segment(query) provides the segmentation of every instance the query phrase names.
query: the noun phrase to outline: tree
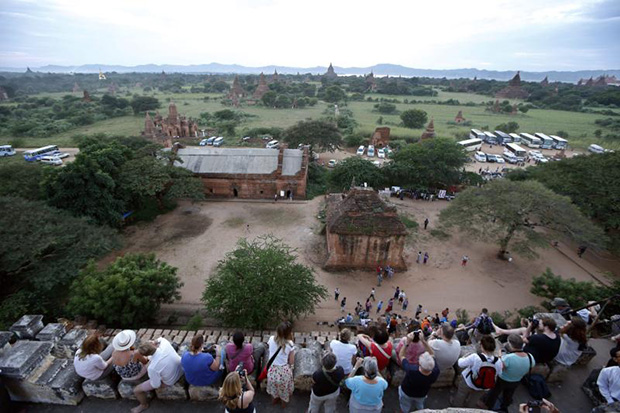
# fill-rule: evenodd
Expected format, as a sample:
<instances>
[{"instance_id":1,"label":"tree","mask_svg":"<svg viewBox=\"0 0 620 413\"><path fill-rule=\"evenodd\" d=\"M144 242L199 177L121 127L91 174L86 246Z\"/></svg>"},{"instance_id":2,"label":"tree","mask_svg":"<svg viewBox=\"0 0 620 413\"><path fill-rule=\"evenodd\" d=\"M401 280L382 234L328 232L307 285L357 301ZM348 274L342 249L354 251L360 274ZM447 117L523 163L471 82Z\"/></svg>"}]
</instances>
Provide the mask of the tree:
<instances>
[{"instance_id":1,"label":"tree","mask_svg":"<svg viewBox=\"0 0 620 413\"><path fill-rule=\"evenodd\" d=\"M567 236L583 245L598 246L604 244L605 236L602 230L587 219L568 198L557 194L535 181L516 182L507 180L495 180L481 187L469 188L459 194L440 214L440 222L444 230L456 228L469 235L473 239L499 244L501 254L508 251L509 245L518 254L528 257L537 257L536 249L548 246L552 240L559 236Z\"/></svg>"},{"instance_id":2,"label":"tree","mask_svg":"<svg viewBox=\"0 0 620 413\"><path fill-rule=\"evenodd\" d=\"M327 102L333 103L337 103L346 100L346 93L338 86L334 85L326 88L323 95L323 100Z\"/></svg>"},{"instance_id":3,"label":"tree","mask_svg":"<svg viewBox=\"0 0 620 413\"><path fill-rule=\"evenodd\" d=\"M119 258L102 271L98 270L95 262L91 261L81 273L79 278L74 281L71 287L68 308L69 312L76 315L83 315L97 319L101 322L117 326L137 327L151 321L156 317L162 303L171 303L181 298L178 291L183 285L176 273L178 269L156 259L154 254L128 254Z\"/></svg>"},{"instance_id":4,"label":"tree","mask_svg":"<svg viewBox=\"0 0 620 413\"><path fill-rule=\"evenodd\" d=\"M266 107L271 107L269 108L275 107L275 103L277 98L277 94L273 91L269 91L265 93L261 99L263 103Z\"/></svg>"},{"instance_id":5,"label":"tree","mask_svg":"<svg viewBox=\"0 0 620 413\"><path fill-rule=\"evenodd\" d=\"M509 121L511 122L504 123L497 125L495 129L498 130L502 131L506 133L515 133L519 128L520 127L518 123L513 121Z\"/></svg>"},{"instance_id":6,"label":"tree","mask_svg":"<svg viewBox=\"0 0 620 413\"><path fill-rule=\"evenodd\" d=\"M160 107L160 103L158 99L154 97L150 96L136 96L131 100L130 104L132 108L135 115L148 111L157 109Z\"/></svg>"},{"instance_id":7,"label":"tree","mask_svg":"<svg viewBox=\"0 0 620 413\"><path fill-rule=\"evenodd\" d=\"M342 145L342 137L338 128L334 123L322 120L306 120L299 122L295 125L285 130L284 135L284 140L288 143L290 147L295 147L301 144L310 145L314 148L318 148L332 152L337 149Z\"/></svg>"},{"instance_id":8,"label":"tree","mask_svg":"<svg viewBox=\"0 0 620 413\"><path fill-rule=\"evenodd\" d=\"M219 262L214 273L207 281L202 300L210 314L225 325L250 328L263 328L272 326L283 320L291 320L313 312L316 305L328 296L326 288L317 283L312 269L296 261L295 251L278 239L271 236L263 236L251 241L240 239L236 249L226 254L225 259Z\"/></svg>"},{"instance_id":9,"label":"tree","mask_svg":"<svg viewBox=\"0 0 620 413\"><path fill-rule=\"evenodd\" d=\"M444 138L438 138L430 140L425 140L417 144L407 145L399 151L395 152L393 156L393 161L383 169L393 184L418 189L430 189L445 188L460 183L462 175L461 169L467 160L467 155L461 146L453 140Z\"/></svg>"},{"instance_id":10,"label":"tree","mask_svg":"<svg viewBox=\"0 0 620 413\"><path fill-rule=\"evenodd\" d=\"M422 128L427 121L427 114L425 111L418 109L409 109L401 113L400 117L405 127L414 129L418 128Z\"/></svg>"},{"instance_id":11,"label":"tree","mask_svg":"<svg viewBox=\"0 0 620 413\"><path fill-rule=\"evenodd\" d=\"M396 105L391 103L386 102L382 102L374 105L374 109L378 112L384 114L394 114L396 111Z\"/></svg>"},{"instance_id":12,"label":"tree","mask_svg":"<svg viewBox=\"0 0 620 413\"><path fill-rule=\"evenodd\" d=\"M354 179L357 185L365 182L370 186L374 188L380 188L385 180L381 170L371 162L365 159L357 157L350 157L337 164L330 176L330 180L332 187L338 190L348 189Z\"/></svg>"}]
</instances>

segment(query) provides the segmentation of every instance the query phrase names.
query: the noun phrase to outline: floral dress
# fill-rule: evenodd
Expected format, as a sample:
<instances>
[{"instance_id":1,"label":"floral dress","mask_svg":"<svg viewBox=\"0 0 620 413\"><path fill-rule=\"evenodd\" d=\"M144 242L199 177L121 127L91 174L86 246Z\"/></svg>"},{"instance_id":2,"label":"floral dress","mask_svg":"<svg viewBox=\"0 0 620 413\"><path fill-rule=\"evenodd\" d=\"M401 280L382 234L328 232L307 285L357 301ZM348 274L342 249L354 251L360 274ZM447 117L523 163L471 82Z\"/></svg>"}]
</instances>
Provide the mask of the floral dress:
<instances>
[{"instance_id":1,"label":"floral dress","mask_svg":"<svg viewBox=\"0 0 620 413\"><path fill-rule=\"evenodd\" d=\"M289 402L289 399L294 390L293 371L291 367L288 363L288 358L291 351L293 351L293 347L292 343L289 343L280 351L269 369L267 377L267 393L274 398L279 398L285 402ZM269 340L269 357L271 358L278 348L273 336Z\"/></svg>"}]
</instances>

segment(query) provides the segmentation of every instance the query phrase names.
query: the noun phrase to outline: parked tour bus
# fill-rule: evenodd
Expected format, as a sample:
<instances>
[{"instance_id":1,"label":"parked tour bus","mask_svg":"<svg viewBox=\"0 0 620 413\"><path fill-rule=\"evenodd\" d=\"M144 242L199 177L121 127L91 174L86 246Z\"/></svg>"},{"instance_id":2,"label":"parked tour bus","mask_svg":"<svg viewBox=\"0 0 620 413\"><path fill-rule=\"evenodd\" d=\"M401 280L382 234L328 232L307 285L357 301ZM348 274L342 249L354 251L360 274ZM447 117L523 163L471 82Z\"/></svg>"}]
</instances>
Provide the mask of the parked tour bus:
<instances>
[{"instance_id":1,"label":"parked tour bus","mask_svg":"<svg viewBox=\"0 0 620 413\"><path fill-rule=\"evenodd\" d=\"M484 133L485 137L484 141L489 144L498 144L498 140L497 136L490 132L486 131Z\"/></svg>"},{"instance_id":2,"label":"parked tour bus","mask_svg":"<svg viewBox=\"0 0 620 413\"><path fill-rule=\"evenodd\" d=\"M47 145L49 146L42 147L37 149L25 151L24 153L24 157L26 161L36 161L40 160L42 156L47 156L59 153L59 148L55 145Z\"/></svg>"},{"instance_id":3,"label":"parked tour bus","mask_svg":"<svg viewBox=\"0 0 620 413\"><path fill-rule=\"evenodd\" d=\"M482 146L482 140L477 138L474 138L470 139L458 142L458 144L462 146L468 151L480 151Z\"/></svg>"},{"instance_id":4,"label":"parked tour bus","mask_svg":"<svg viewBox=\"0 0 620 413\"><path fill-rule=\"evenodd\" d=\"M540 148L541 144L541 140L538 138L528 133L520 133L521 139L524 145L528 146L530 148Z\"/></svg>"},{"instance_id":5,"label":"parked tour bus","mask_svg":"<svg viewBox=\"0 0 620 413\"><path fill-rule=\"evenodd\" d=\"M512 142L513 140L511 136L501 131L495 129L494 134L497 136L499 145L500 144L504 144Z\"/></svg>"},{"instance_id":6,"label":"parked tour bus","mask_svg":"<svg viewBox=\"0 0 620 413\"><path fill-rule=\"evenodd\" d=\"M469 138L472 139L479 139L483 141L487 138L486 137L485 133L479 130L475 129L471 129L470 131Z\"/></svg>"},{"instance_id":7,"label":"parked tour bus","mask_svg":"<svg viewBox=\"0 0 620 413\"><path fill-rule=\"evenodd\" d=\"M510 133L509 135L514 143L518 143L521 142L521 138L518 134L514 133Z\"/></svg>"},{"instance_id":8,"label":"parked tour bus","mask_svg":"<svg viewBox=\"0 0 620 413\"><path fill-rule=\"evenodd\" d=\"M13 149L11 145L3 145L1 146L0 147L0 157L8 156L12 156L16 154L15 150Z\"/></svg>"},{"instance_id":9,"label":"parked tour bus","mask_svg":"<svg viewBox=\"0 0 620 413\"><path fill-rule=\"evenodd\" d=\"M558 150L565 149L567 148L567 144L568 144L567 140L555 135L550 135L550 138L553 139L554 143L553 148Z\"/></svg>"},{"instance_id":10,"label":"parked tour bus","mask_svg":"<svg viewBox=\"0 0 620 413\"><path fill-rule=\"evenodd\" d=\"M515 143L507 143L505 146L505 152L508 152L513 154L520 162L524 161L526 154L526 150L522 148L522 147Z\"/></svg>"},{"instance_id":11,"label":"parked tour bus","mask_svg":"<svg viewBox=\"0 0 620 413\"><path fill-rule=\"evenodd\" d=\"M553 148L553 144L554 142L552 138L547 135L543 133L537 132L534 136L539 138L541 141L540 149L551 149Z\"/></svg>"}]
</instances>

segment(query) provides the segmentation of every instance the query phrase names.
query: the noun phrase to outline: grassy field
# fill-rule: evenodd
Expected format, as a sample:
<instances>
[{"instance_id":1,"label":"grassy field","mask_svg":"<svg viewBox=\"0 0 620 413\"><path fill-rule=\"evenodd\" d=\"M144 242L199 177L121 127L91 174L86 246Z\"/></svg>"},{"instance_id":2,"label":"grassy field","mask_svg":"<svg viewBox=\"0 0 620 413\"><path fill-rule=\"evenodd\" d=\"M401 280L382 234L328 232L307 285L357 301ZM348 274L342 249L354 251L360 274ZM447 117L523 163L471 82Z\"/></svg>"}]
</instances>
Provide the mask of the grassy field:
<instances>
[{"instance_id":1,"label":"grassy field","mask_svg":"<svg viewBox=\"0 0 620 413\"><path fill-rule=\"evenodd\" d=\"M585 148L592 143L597 143L609 149L620 149L620 143L610 142L595 138L594 131L599 128L593 121L607 117L603 115L574 112L532 109L525 114L510 115L487 112L483 106L453 106L428 103L422 104L401 104L396 104L398 111L416 108L426 111L429 117L434 119L437 135L451 137L474 128L492 130L501 123L516 121L520 126L519 132L543 132L552 135L561 130L568 132L569 144L574 148ZM102 133L128 135L138 135L143 128L143 116L126 116L102 121L45 138L18 138L24 147L35 147L53 143L62 146L69 146L73 144L71 137L75 135ZM256 127L288 127L301 120L321 117L324 110L334 106L320 101L316 106L302 109L271 109L259 106L242 106L239 110L250 115L237 129L237 133L240 137L244 129ZM166 115L169 101L174 101L177 105L179 113L197 118L201 112L213 112L227 108L220 103L221 94L198 94L186 93L174 94L154 92L148 94L158 98L163 103L159 113ZM378 118L382 116L384 125L391 127L393 135L403 138L407 137L418 138L424 129L409 129L398 126L400 119L398 115L383 115L373 111L374 102L349 102L347 106L352 112L359 125L358 130L369 136L376 127ZM382 97L401 100L407 99L444 101L448 99L455 99L462 103L489 101L491 97L466 93L451 93L439 91L439 95L435 97L388 96ZM472 122L472 126L459 126L450 124L460 109L465 118ZM40 95L56 98L66 95L66 93L52 93ZM14 137L6 136L1 140L10 142ZM205 96L211 97L208 101L203 100ZM119 97L124 97L126 93L119 93ZM97 94L102 94L105 90L100 90ZM374 99L382 95L372 95Z\"/></svg>"}]
</instances>

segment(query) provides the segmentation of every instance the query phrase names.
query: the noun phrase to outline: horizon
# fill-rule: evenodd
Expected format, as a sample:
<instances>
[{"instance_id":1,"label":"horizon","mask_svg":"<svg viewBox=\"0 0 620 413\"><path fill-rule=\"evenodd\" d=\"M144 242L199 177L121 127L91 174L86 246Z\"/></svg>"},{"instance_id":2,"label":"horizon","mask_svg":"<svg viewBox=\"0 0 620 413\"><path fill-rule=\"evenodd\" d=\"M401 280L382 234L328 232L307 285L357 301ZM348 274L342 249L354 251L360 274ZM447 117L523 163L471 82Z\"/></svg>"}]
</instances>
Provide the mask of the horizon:
<instances>
[{"instance_id":1,"label":"horizon","mask_svg":"<svg viewBox=\"0 0 620 413\"><path fill-rule=\"evenodd\" d=\"M51 0L43 4L29 0L6 0L0 8L0 67L11 68L96 65L100 62L113 61L119 66L164 65L202 65L204 61L248 67L276 66L302 68L316 68L316 62L333 63L342 68L361 68L373 66L373 61L426 70L453 70L473 68L480 70L542 72L555 71L612 70L620 65L620 3L613 0L574 0L561 4L553 0L525 0L517 4L507 1L482 0L474 6L458 2L413 4L404 0L394 0L380 7L369 1L337 3L319 0L310 6L299 1L269 0L232 0L228 2L209 1L197 4L187 0L178 0L173 6L162 0L147 3L109 0L103 8L100 3L72 0ZM191 14L170 12L190 10Z\"/></svg>"}]
</instances>

